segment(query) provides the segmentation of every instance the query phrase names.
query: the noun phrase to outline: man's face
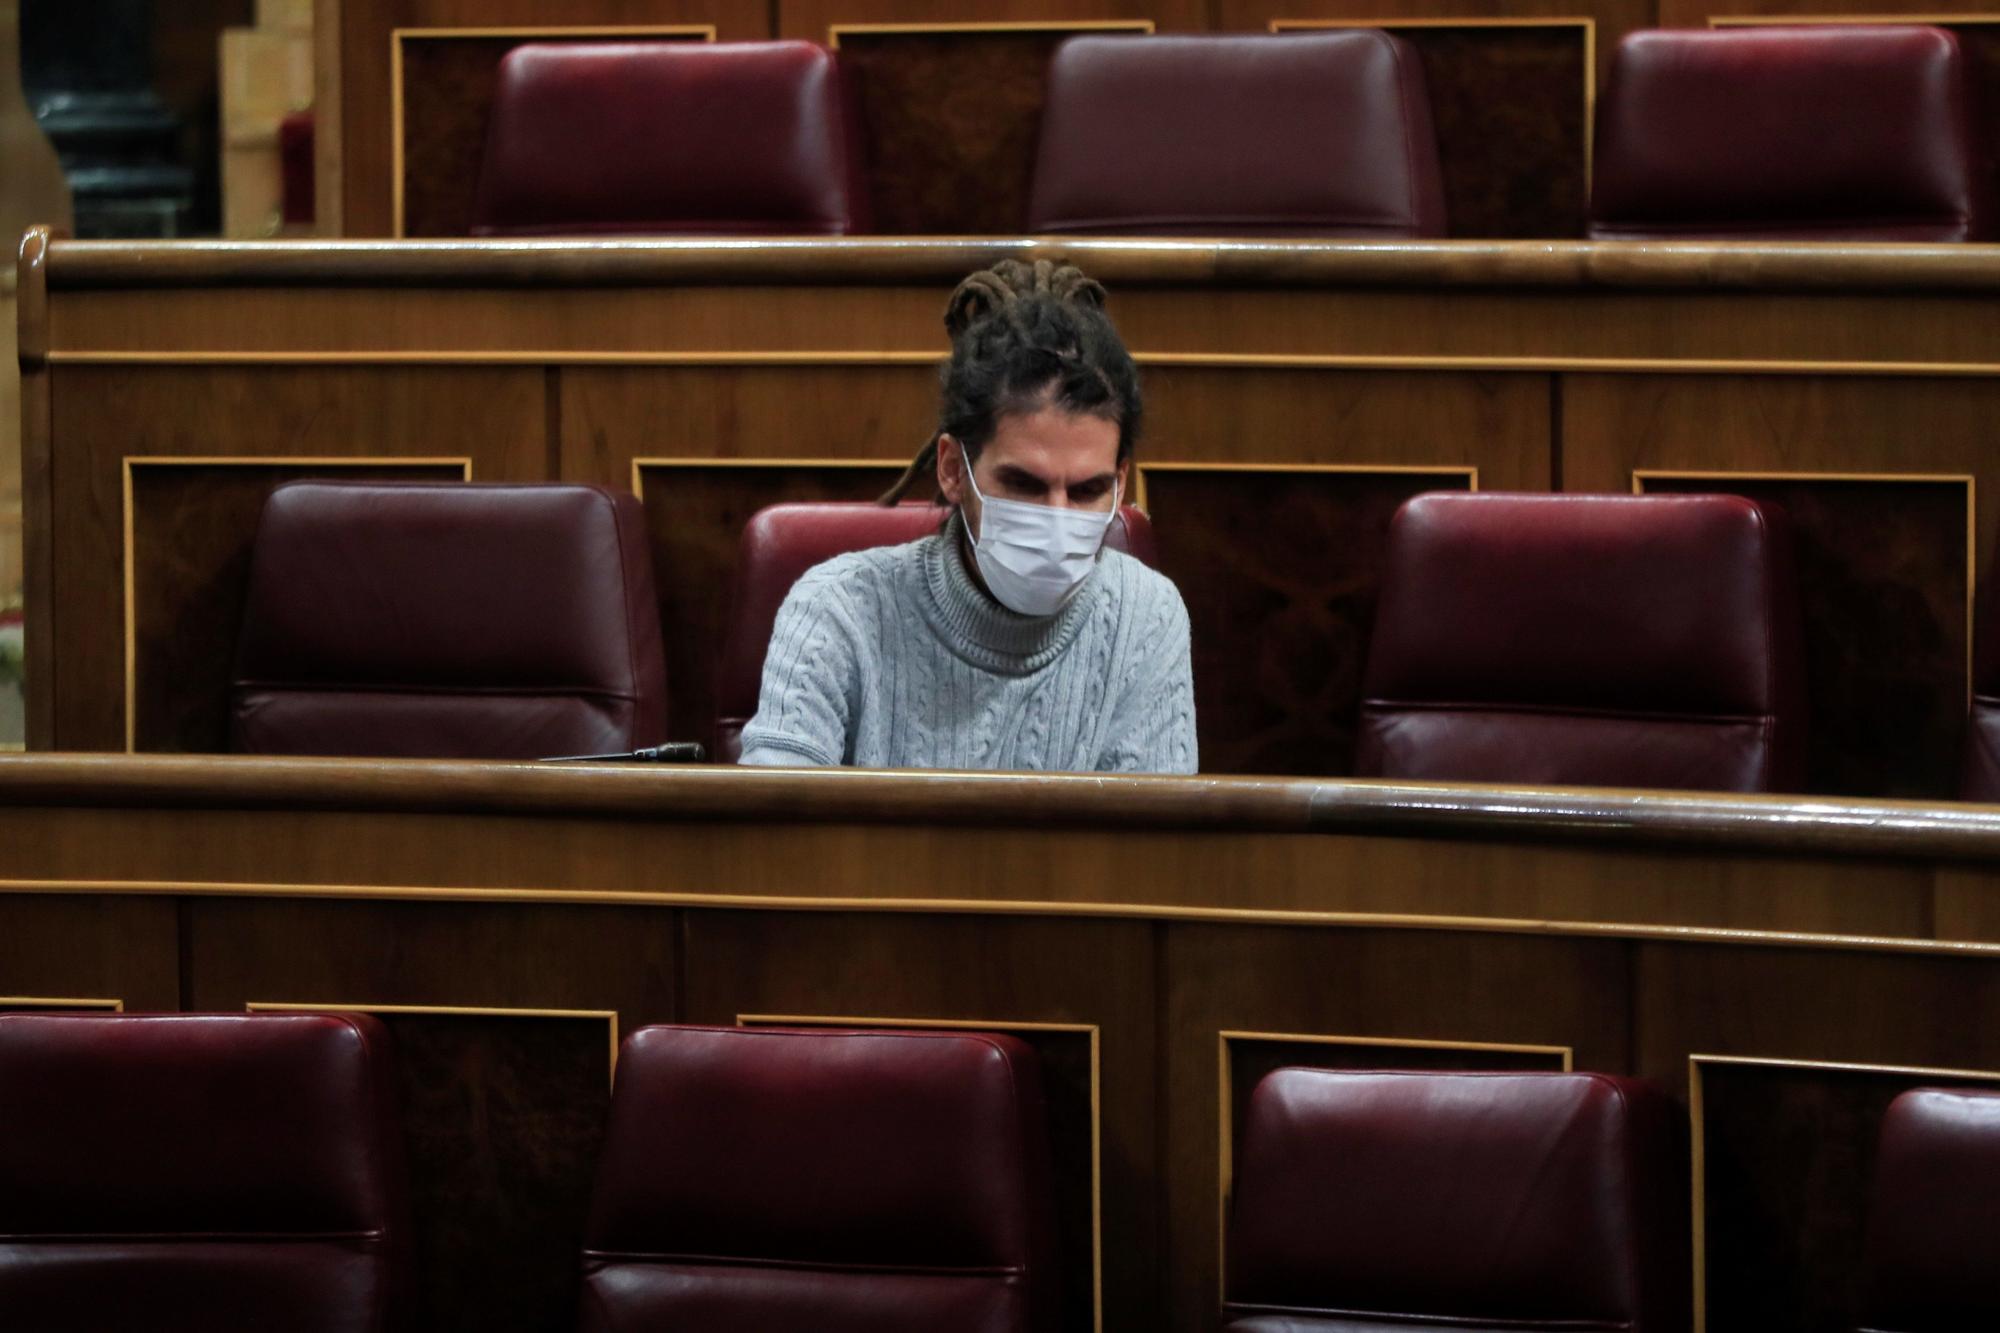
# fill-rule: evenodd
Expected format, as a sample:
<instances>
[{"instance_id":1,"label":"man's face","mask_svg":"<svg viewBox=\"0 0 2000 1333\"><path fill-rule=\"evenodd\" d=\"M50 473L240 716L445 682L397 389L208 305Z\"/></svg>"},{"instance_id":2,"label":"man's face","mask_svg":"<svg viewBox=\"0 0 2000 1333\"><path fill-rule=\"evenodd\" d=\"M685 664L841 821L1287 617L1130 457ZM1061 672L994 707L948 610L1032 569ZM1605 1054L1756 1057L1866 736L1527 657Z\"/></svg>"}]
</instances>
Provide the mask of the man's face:
<instances>
[{"instance_id":1,"label":"man's face","mask_svg":"<svg viewBox=\"0 0 2000 1333\"><path fill-rule=\"evenodd\" d=\"M1116 422L1097 416L1073 414L1054 407L1042 407L1032 412L1005 415L998 421L994 435L979 454L974 473L980 495L1054 507L1106 513L1125 490L1126 466L1118 461L1119 428ZM966 480L963 450L947 435L941 439L937 460L939 488L947 500L962 507L974 533L980 530L979 500Z\"/></svg>"}]
</instances>

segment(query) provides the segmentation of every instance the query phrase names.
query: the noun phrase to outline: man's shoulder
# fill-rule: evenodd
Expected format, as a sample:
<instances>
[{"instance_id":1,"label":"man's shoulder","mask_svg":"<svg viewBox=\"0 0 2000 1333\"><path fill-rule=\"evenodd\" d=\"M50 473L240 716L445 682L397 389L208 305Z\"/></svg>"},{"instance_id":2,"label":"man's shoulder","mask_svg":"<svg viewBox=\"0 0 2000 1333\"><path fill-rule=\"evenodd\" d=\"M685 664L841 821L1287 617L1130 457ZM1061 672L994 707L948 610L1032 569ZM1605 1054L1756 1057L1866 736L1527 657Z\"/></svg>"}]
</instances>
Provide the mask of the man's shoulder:
<instances>
[{"instance_id":1,"label":"man's shoulder","mask_svg":"<svg viewBox=\"0 0 2000 1333\"><path fill-rule=\"evenodd\" d=\"M794 585L794 595L829 596L839 591L856 591L899 581L920 567L924 545L934 538L927 537L899 545L874 547L841 553L810 567Z\"/></svg>"},{"instance_id":2,"label":"man's shoulder","mask_svg":"<svg viewBox=\"0 0 2000 1333\"><path fill-rule=\"evenodd\" d=\"M1187 613L1181 594L1171 579L1137 558L1108 547L1103 553L1101 572L1111 575L1106 581L1118 614L1143 620L1186 621Z\"/></svg>"}]
</instances>

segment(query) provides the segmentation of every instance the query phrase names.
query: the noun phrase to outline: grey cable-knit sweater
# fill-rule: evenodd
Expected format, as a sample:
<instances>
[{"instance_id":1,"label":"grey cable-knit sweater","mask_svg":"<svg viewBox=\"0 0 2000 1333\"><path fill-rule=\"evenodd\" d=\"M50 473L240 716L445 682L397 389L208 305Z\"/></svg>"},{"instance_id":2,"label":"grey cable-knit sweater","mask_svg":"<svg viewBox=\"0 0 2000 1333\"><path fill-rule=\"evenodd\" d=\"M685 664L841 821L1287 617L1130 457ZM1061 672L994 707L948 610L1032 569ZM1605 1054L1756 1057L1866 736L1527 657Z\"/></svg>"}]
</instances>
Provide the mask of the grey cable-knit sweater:
<instances>
[{"instance_id":1,"label":"grey cable-knit sweater","mask_svg":"<svg viewBox=\"0 0 2000 1333\"><path fill-rule=\"evenodd\" d=\"M1134 558L1106 549L1080 591L1053 617L1025 617L1001 607L977 586L965 567L955 517L940 534L908 544L844 554L810 569L794 586L778 613L763 669L758 713L743 732L743 764L1191 773L1197 768L1188 614L1173 583Z\"/></svg>"}]
</instances>

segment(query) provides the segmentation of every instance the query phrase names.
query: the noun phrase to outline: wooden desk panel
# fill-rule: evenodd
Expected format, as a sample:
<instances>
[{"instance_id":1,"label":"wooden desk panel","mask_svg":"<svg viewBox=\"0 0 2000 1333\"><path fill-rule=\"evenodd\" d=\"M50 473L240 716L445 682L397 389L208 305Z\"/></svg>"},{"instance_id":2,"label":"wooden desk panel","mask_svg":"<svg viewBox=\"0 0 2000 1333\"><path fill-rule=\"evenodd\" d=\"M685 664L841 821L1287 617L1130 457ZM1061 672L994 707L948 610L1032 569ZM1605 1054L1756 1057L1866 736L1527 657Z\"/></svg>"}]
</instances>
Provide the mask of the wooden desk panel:
<instances>
[{"instance_id":1,"label":"wooden desk panel","mask_svg":"<svg viewBox=\"0 0 2000 1333\"><path fill-rule=\"evenodd\" d=\"M1096 1218L1090 1282L1107 1330L1214 1329L1231 1116L1259 1071L1293 1062L1335 1067L1563 1068L1644 1074L1693 1099L1704 1194L1731 1215L1705 1233L1708 1327L1795 1330L1843 1318L1878 1105L1895 1086L2000 1078L2000 808L1256 779L1146 779L29 755L0 761L0 1008L123 1001L127 1010L343 1005L385 1013L405 1050L408 1129L426 1158L419 1196L434 1325L523 1330L564 1305L612 1035L651 1022L993 1023L1036 1035L1059 1070L1069 1216ZM1797 1210L1736 1207L1743 1198L1796 1198L1809 1208L1809 1245L1793 1246ZM1801 1114L1814 1131L1771 1136Z\"/></svg>"},{"instance_id":2,"label":"wooden desk panel","mask_svg":"<svg viewBox=\"0 0 2000 1333\"><path fill-rule=\"evenodd\" d=\"M223 679L238 576L254 504L211 503L201 486L124 486L198 459L222 488L363 463L407 470L462 458L475 480L571 479L638 489L647 501L674 659L672 719L679 737L706 731L714 640L742 516L771 497L868 495L912 454L931 426L943 296L961 275L1003 256L1067 255L1104 279L1151 393L1141 478L1171 570L1194 610L1204 756L1220 769L1342 773L1385 513L1397 496L1430 486L1491 489L1780 488L1821 560L1806 562L1821 713L1815 791L1948 796L1964 698L1972 579L2000 540L2000 459L1989 443L2000 371L2000 254L1981 246L867 240L844 241L185 244L51 243L31 235L21 282L29 540L30 744L101 749L199 744ZM215 559L180 561L164 537L196 524L211 535ZM197 642L173 637L180 620L223 628ZM1280 549L1256 553L1252 533L1284 534Z\"/></svg>"}]
</instances>

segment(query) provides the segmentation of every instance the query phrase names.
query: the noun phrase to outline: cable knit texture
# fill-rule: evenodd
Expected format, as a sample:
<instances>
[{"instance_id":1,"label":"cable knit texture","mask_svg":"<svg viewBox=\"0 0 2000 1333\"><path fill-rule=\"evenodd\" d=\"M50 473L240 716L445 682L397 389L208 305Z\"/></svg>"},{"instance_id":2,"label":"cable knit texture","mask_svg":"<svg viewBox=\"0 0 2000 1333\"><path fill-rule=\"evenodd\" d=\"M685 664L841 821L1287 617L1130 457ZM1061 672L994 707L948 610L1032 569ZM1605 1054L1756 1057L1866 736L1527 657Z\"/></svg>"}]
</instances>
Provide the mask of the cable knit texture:
<instances>
[{"instance_id":1,"label":"cable knit texture","mask_svg":"<svg viewBox=\"0 0 2000 1333\"><path fill-rule=\"evenodd\" d=\"M1174 584L1137 560L1107 548L1077 595L1052 617L1027 617L1008 611L981 591L966 568L955 517L940 534L907 544L844 554L810 569L794 586L778 613L762 676L758 714L743 731L744 764L980 769L1194 773L1197 767L1188 615Z\"/></svg>"}]
</instances>

